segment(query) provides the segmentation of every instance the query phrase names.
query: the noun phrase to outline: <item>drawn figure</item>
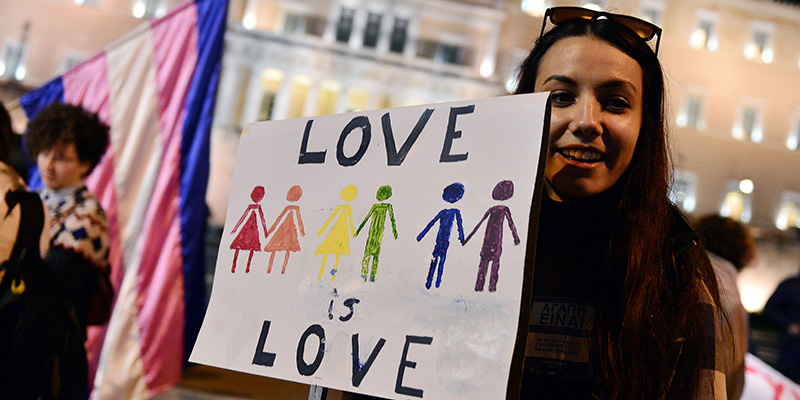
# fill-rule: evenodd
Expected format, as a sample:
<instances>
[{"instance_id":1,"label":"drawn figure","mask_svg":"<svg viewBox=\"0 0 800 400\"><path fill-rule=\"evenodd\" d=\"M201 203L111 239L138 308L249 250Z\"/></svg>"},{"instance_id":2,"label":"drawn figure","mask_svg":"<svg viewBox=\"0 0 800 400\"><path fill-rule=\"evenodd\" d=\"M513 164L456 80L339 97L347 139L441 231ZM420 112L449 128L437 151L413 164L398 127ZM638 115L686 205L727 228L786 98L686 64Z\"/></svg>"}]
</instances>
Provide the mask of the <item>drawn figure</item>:
<instances>
[{"instance_id":1,"label":"drawn figure","mask_svg":"<svg viewBox=\"0 0 800 400\"><path fill-rule=\"evenodd\" d=\"M372 268L369 277L370 281L374 283L379 260L379 256L384 233L387 211L391 221L394 238L398 238L392 205L388 203L376 203L372 207L356 231L357 236L369 218L372 217L362 262L362 277L366 282L369 269L369 262L372 258ZM392 187L387 185L379 188L376 195L376 199L381 202L390 198L392 194Z\"/></svg>"},{"instance_id":2,"label":"drawn figure","mask_svg":"<svg viewBox=\"0 0 800 400\"><path fill-rule=\"evenodd\" d=\"M235 273L236 263L238 255L240 250L249 250L250 252L245 273L249 273L251 260L255 251L261 251L256 213L257 210L259 219L264 230L264 237L268 237L268 232L263 212L260 205L258 203L263 199L265 191L263 186L256 186L251 193L251 198L254 203L250 204L232 230L231 234L235 233L238 228L249 214L250 216L229 247L236 250L234 256L231 273Z\"/></svg>"},{"instance_id":3,"label":"drawn figure","mask_svg":"<svg viewBox=\"0 0 800 400\"><path fill-rule=\"evenodd\" d=\"M498 279L498 273L500 266L500 257L502 252L503 230L503 222L507 218L509 226L514 238L514 245L520 245L520 240L509 209L504 205L497 205L488 209L481 220L467 237L463 244L465 245L475 233L484 221L488 218L484 239L480 254L480 259L477 279L475 287L475 291L483 291L485 285L485 281L488 265L491 261L492 265L488 291L493 292L496 290L496 286ZM492 199L499 201L503 201L507 200L513 196L514 189L513 182L508 180L503 180L496 185L492 193Z\"/></svg>"},{"instance_id":4,"label":"drawn figure","mask_svg":"<svg viewBox=\"0 0 800 400\"><path fill-rule=\"evenodd\" d=\"M298 239L298 227L301 236L305 235L302 219L300 213L299 206L295 205L287 205L280 215L269 229L272 233L272 237L263 250L271 253L268 266L267 273L270 274L276 252L281 251L286 251L281 273L284 274L288 261L291 252L296 252L300 250ZM299 200L303 193L300 186L296 185L289 189L287 193L286 200L291 202L295 202ZM276 226L285 215L286 217L276 231ZM297 220L297 227L295 224L295 216Z\"/></svg>"},{"instance_id":5,"label":"drawn figure","mask_svg":"<svg viewBox=\"0 0 800 400\"><path fill-rule=\"evenodd\" d=\"M327 236L316 250L315 255L323 254L323 257L319 274L318 279L321 279L323 274L327 257L330 254L336 254L335 262L331 272L331 281L335 280L339 259L342 254L350 254L349 241L349 237L355 234L355 229L353 224L352 209L349 204L339 204L318 232L319 237L338 214L336 221ZM355 199L357 195L357 187L354 185L347 185L341 192L340 196L345 202L349 202Z\"/></svg>"},{"instance_id":6,"label":"drawn figure","mask_svg":"<svg viewBox=\"0 0 800 400\"><path fill-rule=\"evenodd\" d=\"M446 255L450 242L450 236L454 219L457 221L457 225L459 236L459 240L463 245L464 241L464 235L461 215L460 210L454 208L450 209L443 209L432 219L416 239L419 243L438 220L440 225L436 239L436 243L432 253L432 258L426 283L426 288L430 289L435 269L438 261L438 272L436 282L436 288L440 286ZM449 203L455 203L463 197L464 191L464 185L458 182L456 182L444 188L442 198Z\"/></svg>"}]
</instances>

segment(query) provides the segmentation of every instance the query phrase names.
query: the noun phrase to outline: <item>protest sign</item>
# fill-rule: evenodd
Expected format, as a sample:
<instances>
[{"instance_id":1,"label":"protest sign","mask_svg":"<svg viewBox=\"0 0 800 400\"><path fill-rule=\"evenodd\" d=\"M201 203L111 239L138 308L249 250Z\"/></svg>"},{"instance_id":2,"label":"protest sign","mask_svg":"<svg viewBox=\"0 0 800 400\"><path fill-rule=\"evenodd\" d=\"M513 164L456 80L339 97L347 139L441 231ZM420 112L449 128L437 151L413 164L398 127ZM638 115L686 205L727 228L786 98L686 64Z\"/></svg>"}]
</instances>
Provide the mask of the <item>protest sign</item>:
<instances>
[{"instance_id":1,"label":"protest sign","mask_svg":"<svg viewBox=\"0 0 800 400\"><path fill-rule=\"evenodd\" d=\"M198 363L309 384L389 398L466 399L504 399L517 332L532 204L537 186L548 94L539 93L249 124L240 138L210 303L190 361Z\"/></svg>"}]
</instances>

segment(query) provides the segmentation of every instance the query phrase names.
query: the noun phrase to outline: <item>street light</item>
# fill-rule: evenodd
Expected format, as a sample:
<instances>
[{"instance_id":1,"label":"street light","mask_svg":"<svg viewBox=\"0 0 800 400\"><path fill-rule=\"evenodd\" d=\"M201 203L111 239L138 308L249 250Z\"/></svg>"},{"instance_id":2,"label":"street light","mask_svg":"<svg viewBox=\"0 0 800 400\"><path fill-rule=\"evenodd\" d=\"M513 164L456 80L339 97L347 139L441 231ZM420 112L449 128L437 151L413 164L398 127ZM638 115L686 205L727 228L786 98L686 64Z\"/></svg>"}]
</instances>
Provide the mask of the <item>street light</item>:
<instances>
[{"instance_id":1,"label":"street light","mask_svg":"<svg viewBox=\"0 0 800 400\"><path fill-rule=\"evenodd\" d=\"M754 184L752 180L748 179L744 179L740 181L739 185L739 189L742 193L746 194L750 194L753 192L754 188Z\"/></svg>"}]
</instances>

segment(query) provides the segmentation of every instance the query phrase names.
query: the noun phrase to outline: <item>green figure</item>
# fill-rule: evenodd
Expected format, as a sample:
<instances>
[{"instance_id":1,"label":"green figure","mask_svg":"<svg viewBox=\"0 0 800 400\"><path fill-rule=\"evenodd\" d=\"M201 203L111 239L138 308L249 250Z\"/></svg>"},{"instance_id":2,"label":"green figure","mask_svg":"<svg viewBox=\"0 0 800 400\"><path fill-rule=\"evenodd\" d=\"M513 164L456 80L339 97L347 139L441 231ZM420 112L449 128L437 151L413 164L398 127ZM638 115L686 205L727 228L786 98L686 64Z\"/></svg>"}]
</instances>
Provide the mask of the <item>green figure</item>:
<instances>
[{"instance_id":1,"label":"green figure","mask_svg":"<svg viewBox=\"0 0 800 400\"><path fill-rule=\"evenodd\" d=\"M362 263L362 277L366 283L370 258L372 258L372 268L369 277L370 281L374 283L379 260L380 249L384 234L386 214L388 212L392 225L393 234L395 239L398 237L392 205L388 203L375 203L358 228L355 236L357 236L369 218L372 217L368 237L366 241L364 256ZM376 197L377 201L384 201L391 197L392 193L391 186L386 185L380 187L377 192Z\"/></svg>"}]
</instances>

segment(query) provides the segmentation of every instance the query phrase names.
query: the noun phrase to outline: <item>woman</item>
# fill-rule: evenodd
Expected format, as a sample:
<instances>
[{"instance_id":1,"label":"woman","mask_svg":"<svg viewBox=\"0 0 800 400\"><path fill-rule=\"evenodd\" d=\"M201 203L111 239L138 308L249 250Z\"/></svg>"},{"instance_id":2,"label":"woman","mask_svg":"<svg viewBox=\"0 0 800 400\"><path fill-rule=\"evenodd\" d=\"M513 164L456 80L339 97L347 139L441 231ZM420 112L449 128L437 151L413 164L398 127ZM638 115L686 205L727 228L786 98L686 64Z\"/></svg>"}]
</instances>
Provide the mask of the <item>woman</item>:
<instances>
[{"instance_id":1,"label":"woman","mask_svg":"<svg viewBox=\"0 0 800 400\"><path fill-rule=\"evenodd\" d=\"M728 398L733 399L741 397L743 388L745 369L745 357L748 351L748 315L742 303L737 284L737 278L740 271L751 264L755 257L755 244L754 239L745 225L736 220L718 215L706 215L694 222L693 227L700 237L700 241L708 253L710 260L718 281L722 308L730 322L734 340L725 349L731 348L733 352L726 353L733 361L734 370L725 372L727 376L734 375L741 376L735 381L742 384L735 386L728 385Z\"/></svg>"},{"instance_id":2,"label":"woman","mask_svg":"<svg viewBox=\"0 0 800 400\"><path fill-rule=\"evenodd\" d=\"M531 315L521 398L687 399L725 397L724 390L713 390L726 384L714 349L719 350L719 320L714 305L720 301L710 262L680 213L668 200L669 165L664 113L664 83L659 60L646 41L661 33L658 27L636 18L572 7L550 8L544 18L556 26L542 35L521 67L517 93L551 91L552 111L545 171L546 194L541 207Z\"/></svg>"}]
</instances>

